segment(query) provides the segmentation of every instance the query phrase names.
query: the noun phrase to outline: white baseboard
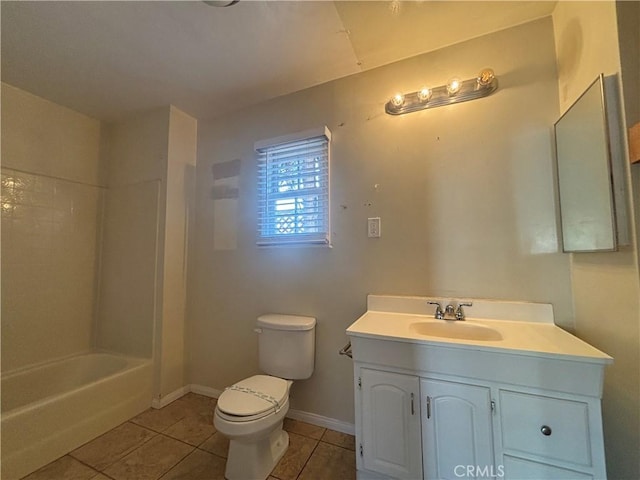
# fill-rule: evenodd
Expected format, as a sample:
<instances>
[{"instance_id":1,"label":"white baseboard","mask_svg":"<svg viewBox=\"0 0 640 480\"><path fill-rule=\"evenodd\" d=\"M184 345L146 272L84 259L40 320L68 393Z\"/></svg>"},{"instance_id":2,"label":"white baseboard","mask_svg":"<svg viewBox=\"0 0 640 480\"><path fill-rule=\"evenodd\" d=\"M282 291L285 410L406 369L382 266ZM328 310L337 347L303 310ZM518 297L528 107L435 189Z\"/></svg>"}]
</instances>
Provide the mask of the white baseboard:
<instances>
[{"instance_id":1,"label":"white baseboard","mask_svg":"<svg viewBox=\"0 0 640 480\"><path fill-rule=\"evenodd\" d=\"M389 478L390 477L386 476L367 471L357 470L356 473L356 480L388 480Z\"/></svg>"},{"instance_id":2,"label":"white baseboard","mask_svg":"<svg viewBox=\"0 0 640 480\"><path fill-rule=\"evenodd\" d=\"M199 394L213 398L218 398L222 394L222 390L213 389L213 388L200 385L196 384L191 384L187 386L191 389L189 391L194 393Z\"/></svg>"},{"instance_id":3,"label":"white baseboard","mask_svg":"<svg viewBox=\"0 0 640 480\"><path fill-rule=\"evenodd\" d=\"M186 385L160 398L153 398L151 405L153 408L158 409L162 408L176 400L184 395L190 391L190 386Z\"/></svg>"},{"instance_id":4,"label":"white baseboard","mask_svg":"<svg viewBox=\"0 0 640 480\"><path fill-rule=\"evenodd\" d=\"M299 410L289 409L287 417L292 419L301 421L347 434L354 435L355 431L355 425L350 423L324 416ZM191 392L218 399L223 391L196 384L191 384L183 388Z\"/></svg>"},{"instance_id":5,"label":"white baseboard","mask_svg":"<svg viewBox=\"0 0 640 480\"><path fill-rule=\"evenodd\" d=\"M354 435L355 433L355 428L354 424L349 423L328 417L323 416L316 414L292 409L289 410L286 416L292 419L301 421L347 434Z\"/></svg>"}]
</instances>

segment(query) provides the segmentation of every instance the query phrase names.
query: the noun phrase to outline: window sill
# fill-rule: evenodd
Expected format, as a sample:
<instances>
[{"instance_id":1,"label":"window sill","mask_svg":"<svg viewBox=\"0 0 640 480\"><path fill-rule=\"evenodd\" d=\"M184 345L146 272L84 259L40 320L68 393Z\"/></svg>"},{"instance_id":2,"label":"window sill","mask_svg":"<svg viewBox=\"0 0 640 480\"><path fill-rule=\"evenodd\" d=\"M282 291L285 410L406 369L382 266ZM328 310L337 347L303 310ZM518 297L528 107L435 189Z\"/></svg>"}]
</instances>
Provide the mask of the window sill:
<instances>
[{"instance_id":1,"label":"window sill","mask_svg":"<svg viewBox=\"0 0 640 480\"><path fill-rule=\"evenodd\" d=\"M263 244L257 243L258 249L293 249L305 248L320 249L332 249L333 245L330 243L277 243L279 244L269 243Z\"/></svg>"}]
</instances>

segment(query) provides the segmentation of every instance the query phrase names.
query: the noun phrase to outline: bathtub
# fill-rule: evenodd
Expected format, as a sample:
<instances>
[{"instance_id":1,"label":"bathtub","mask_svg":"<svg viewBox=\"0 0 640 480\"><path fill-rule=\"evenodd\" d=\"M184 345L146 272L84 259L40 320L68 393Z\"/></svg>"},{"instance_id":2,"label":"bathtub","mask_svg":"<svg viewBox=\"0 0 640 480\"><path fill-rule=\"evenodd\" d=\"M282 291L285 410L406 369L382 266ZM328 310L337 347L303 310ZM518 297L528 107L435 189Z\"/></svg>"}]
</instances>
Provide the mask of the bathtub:
<instances>
[{"instance_id":1,"label":"bathtub","mask_svg":"<svg viewBox=\"0 0 640 480\"><path fill-rule=\"evenodd\" d=\"M61 456L145 410L150 406L152 397L152 360L128 357L115 354L97 352L79 355L17 371L4 375L0 378L1 398L2 403L0 424L2 453L1 464L1 479L6 480L18 479Z\"/></svg>"}]
</instances>

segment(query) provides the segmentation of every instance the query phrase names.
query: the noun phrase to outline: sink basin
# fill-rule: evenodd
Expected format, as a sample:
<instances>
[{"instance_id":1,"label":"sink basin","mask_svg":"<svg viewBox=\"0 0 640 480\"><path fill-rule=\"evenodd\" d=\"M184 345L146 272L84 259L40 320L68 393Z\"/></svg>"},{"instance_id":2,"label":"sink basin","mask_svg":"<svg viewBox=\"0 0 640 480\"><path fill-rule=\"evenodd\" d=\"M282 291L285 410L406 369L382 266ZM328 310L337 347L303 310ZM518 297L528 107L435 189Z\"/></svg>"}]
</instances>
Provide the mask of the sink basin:
<instances>
[{"instance_id":1,"label":"sink basin","mask_svg":"<svg viewBox=\"0 0 640 480\"><path fill-rule=\"evenodd\" d=\"M444 338L473 340L484 341L493 341L502 340L503 338L500 332L490 327L464 321L454 321L439 320L435 321L429 321L415 322L410 324L409 328L413 333Z\"/></svg>"}]
</instances>

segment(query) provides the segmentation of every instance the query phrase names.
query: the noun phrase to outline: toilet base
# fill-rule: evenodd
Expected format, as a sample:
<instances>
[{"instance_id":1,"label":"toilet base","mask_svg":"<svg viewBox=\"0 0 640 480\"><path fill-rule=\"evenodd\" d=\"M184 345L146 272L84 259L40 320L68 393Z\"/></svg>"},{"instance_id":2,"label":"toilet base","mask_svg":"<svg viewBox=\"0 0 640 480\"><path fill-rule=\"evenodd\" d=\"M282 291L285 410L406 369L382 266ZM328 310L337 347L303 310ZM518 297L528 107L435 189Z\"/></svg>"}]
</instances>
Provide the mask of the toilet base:
<instances>
[{"instance_id":1,"label":"toilet base","mask_svg":"<svg viewBox=\"0 0 640 480\"><path fill-rule=\"evenodd\" d=\"M282 429L283 424L281 421L277 428L268 436L258 441L247 443L234 439L230 440L228 456L225 473L226 480L262 480L266 479L287 450L289 443L289 437L286 431Z\"/></svg>"}]
</instances>

